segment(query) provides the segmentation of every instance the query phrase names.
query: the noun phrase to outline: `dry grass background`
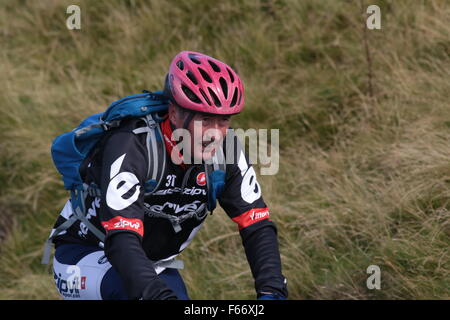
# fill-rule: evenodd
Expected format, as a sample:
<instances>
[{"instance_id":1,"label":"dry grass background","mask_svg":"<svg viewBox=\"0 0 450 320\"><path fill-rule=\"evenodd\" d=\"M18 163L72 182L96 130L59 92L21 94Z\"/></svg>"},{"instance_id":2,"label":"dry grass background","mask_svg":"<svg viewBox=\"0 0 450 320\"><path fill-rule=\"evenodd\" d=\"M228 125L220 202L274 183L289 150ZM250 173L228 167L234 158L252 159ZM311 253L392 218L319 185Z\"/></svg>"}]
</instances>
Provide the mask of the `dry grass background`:
<instances>
[{"instance_id":1,"label":"dry grass background","mask_svg":"<svg viewBox=\"0 0 450 320\"><path fill-rule=\"evenodd\" d=\"M65 28L66 8L72 1L0 1L0 230L0 299L59 299L51 275L39 262L44 241L67 196L50 158L49 147L54 136L74 127L87 115L102 110L117 98L146 89L160 90L170 60L180 50L196 50L224 60L235 67L245 81L247 112L235 118L234 126L244 128L280 128L281 162L278 175L259 177L265 199L278 226L284 274L289 280L290 299L450 299L450 110L448 100L450 93L450 7L447 1L310 1L276 0L212 2L204 0L182 1L80 1L82 30L70 31ZM193 299L254 299L253 281L244 255L236 227L221 211L216 211L189 248L182 255L187 268L182 272ZM383 29L363 32L368 4L380 5ZM368 290L366 268L373 263L381 268L381 290ZM369 95L367 58L363 41L368 43L371 57L373 96Z\"/></svg>"}]
</instances>

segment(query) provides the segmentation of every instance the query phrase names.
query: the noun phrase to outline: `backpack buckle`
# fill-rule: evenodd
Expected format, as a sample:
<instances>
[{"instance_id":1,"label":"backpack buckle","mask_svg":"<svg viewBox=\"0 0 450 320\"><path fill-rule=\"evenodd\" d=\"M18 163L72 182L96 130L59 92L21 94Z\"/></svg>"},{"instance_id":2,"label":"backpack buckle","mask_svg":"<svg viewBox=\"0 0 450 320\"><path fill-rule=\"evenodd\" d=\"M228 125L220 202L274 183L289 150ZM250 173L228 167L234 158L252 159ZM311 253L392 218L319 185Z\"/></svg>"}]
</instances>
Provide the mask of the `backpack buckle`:
<instances>
[{"instance_id":1,"label":"backpack buckle","mask_svg":"<svg viewBox=\"0 0 450 320\"><path fill-rule=\"evenodd\" d=\"M120 120L112 120L114 121L106 122L102 123L101 126L105 132L106 131L107 131L111 129L111 128L118 127L120 124Z\"/></svg>"}]
</instances>

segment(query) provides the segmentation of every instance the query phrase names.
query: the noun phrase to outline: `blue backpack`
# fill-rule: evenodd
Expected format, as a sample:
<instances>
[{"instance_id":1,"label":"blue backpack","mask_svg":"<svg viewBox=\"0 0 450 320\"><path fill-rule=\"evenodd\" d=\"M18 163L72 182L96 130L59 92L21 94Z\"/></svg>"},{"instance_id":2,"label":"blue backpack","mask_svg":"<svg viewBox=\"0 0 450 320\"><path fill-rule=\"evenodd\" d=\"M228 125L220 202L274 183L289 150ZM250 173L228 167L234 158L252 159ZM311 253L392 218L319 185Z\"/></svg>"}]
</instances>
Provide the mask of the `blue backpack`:
<instances>
[{"instance_id":1,"label":"blue backpack","mask_svg":"<svg viewBox=\"0 0 450 320\"><path fill-rule=\"evenodd\" d=\"M82 121L78 127L55 138L52 144L51 152L54 165L62 176L65 189L69 190L71 195L71 203L74 214L66 221L53 231L46 243L42 263L47 264L49 260L52 240L76 222L81 221L103 244L105 235L86 218L85 200L88 195L100 197L102 193L96 183L86 184L80 173L80 169L85 160L111 128L119 127L122 120L132 118L141 118L147 125L133 130L134 134L147 134L146 143L149 158L148 179L145 184L145 194L150 195L158 189L164 175L167 153L159 124L165 119L168 107L168 101L161 91L152 92L144 91L144 93L127 96L112 103L105 112L92 115ZM226 165L223 157L205 165L208 194L207 208L211 213L215 208L217 199L222 191L225 183L225 173ZM172 220L176 233L179 229L180 217L166 217Z\"/></svg>"}]
</instances>

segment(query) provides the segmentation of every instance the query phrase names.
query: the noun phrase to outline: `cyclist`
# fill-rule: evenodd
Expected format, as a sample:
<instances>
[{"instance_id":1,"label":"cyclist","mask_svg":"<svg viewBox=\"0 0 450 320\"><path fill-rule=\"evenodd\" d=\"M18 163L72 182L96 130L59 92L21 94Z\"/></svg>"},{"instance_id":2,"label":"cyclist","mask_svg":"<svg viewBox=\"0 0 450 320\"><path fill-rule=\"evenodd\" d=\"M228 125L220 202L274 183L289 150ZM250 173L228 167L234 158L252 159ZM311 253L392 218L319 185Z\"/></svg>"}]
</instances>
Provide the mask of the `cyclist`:
<instances>
[{"instance_id":1,"label":"cyclist","mask_svg":"<svg viewBox=\"0 0 450 320\"><path fill-rule=\"evenodd\" d=\"M142 127L141 119L128 119L106 137L101 145L89 158L83 171L86 182L96 182L101 190L101 195L88 195L85 201L87 220L106 234L104 243L100 242L83 222L78 222L54 238L55 250L53 268L56 285L62 296L67 299L189 299L187 291L178 269L182 268L182 262L174 259L192 240L203 224L207 216L206 204L207 200L205 167L200 164L213 157L218 147L225 144L231 116L240 113L244 107L244 90L239 76L225 63L201 53L189 51L183 51L176 55L171 64L165 82L164 94L169 100L167 117L160 125L167 152L164 177L157 191L150 195L144 194L145 183L149 162L144 135L133 134L133 130ZM240 148L233 148L233 162L227 159L225 184L218 201L230 218L237 223L244 248L255 282L256 295L258 299L285 299L287 295L286 281L281 271L281 264L275 224L269 218L269 211L261 195L261 189L256 179L255 172ZM54 226L53 232L74 214L69 200L62 210ZM183 129L191 135L183 138L183 144L178 144L173 135L175 129Z\"/></svg>"}]
</instances>

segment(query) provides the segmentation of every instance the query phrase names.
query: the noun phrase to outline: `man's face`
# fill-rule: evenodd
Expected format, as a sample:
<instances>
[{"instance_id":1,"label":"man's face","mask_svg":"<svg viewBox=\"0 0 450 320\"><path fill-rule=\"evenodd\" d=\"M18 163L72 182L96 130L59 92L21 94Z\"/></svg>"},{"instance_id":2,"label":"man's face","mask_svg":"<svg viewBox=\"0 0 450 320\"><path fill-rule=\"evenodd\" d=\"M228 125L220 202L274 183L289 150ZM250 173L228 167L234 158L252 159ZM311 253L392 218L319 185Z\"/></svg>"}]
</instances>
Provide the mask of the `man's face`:
<instances>
[{"instance_id":1,"label":"man's face","mask_svg":"<svg viewBox=\"0 0 450 320\"><path fill-rule=\"evenodd\" d=\"M224 138L230 125L230 115L215 115L211 114L195 113L187 128L186 128L189 133L192 158L196 163L200 163L202 159L207 160L213 156L217 147L221 146ZM171 113L169 110L169 116L171 121L175 126L177 130L183 128L185 120L188 116L188 113L177 108Z\"/></svg>"}]
</instances>

